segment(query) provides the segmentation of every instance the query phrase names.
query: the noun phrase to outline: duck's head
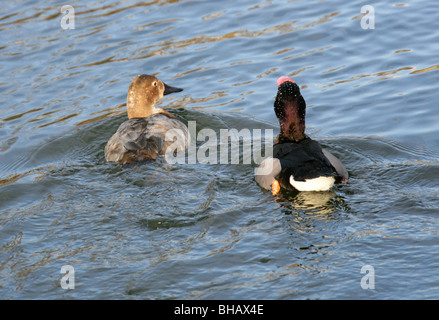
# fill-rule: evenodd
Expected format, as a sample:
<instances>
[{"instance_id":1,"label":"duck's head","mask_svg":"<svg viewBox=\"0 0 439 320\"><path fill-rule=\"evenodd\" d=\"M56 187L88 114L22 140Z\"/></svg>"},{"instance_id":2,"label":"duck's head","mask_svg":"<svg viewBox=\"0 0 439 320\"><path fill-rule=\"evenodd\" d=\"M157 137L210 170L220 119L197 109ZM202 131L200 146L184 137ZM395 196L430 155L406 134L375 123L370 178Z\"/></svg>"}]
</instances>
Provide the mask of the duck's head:
<instances>
[{"instance_id":1,"label":"duck's head","mask_svg":"<svg viewBox=\"0 0 439 320\"><path fill-rule=\"evenodd\" d=\"M165 95L175 92L181 92L183 89L170 86L155 77L150 75L142 74L133 79L129 87L127 98L127 110L129 119L136 118L142 118L150 116L158 111L155 107L155 104Z\"/></svg>"},{"instance_id":2,"label":"duck's head","mask_svg":"<svg viewBox=\"0 0 439 320\"><path fill-rule=\"evenodd\" d=\"M296 141L296 142L306 138L305 131L305 125L306 103L300 92L300 88L294 81L287 77L280 77L277 82L278 90L274 106L275 113L279 121L280 125L282 140Z\"/></svg>"}]
</instances>

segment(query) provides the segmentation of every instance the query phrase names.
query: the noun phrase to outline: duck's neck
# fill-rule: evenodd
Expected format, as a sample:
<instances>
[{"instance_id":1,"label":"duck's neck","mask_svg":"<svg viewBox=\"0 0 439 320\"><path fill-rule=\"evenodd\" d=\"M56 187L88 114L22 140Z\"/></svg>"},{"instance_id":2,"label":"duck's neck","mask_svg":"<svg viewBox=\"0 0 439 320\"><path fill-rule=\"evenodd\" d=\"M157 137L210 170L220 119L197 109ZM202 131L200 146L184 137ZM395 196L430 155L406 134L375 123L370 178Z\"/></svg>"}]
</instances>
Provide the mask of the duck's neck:
<instances>
[{"instance_id":1,"label":"duck's neck","mask_svg":"<svg viewBox=\"0 0 439 320\"><path fill-rule=\"evenodd\" d=\"M303 114L300 114L300 111L296 108L285 108L285 114L283 118L279 119L280 127L280 132L277 139L283 142L291 141L298 142L308 137L305 133L305 118Z\"/></svg>"},{"instance_id":2,"label":"duck's neck","mask_svg":"<svg viewBox=\"0 0 439 320\"><path fill-rule=\"evenodd\" d=\"M153 107L148 108L144 107L132 106L127 105L127 109L128 117L129 119L138 118L145 118L150 116L153 114L158 112L158 109L157 109Z\"/></svg>"},{"instance_id":3,"label":"duck's neck","mask_svg":"<svg viewBox=\"0 0 439 320\"><path fill-rule=\"evenodd\" d=\"M275 141L275 144L287 142L299 142L303 140L308 138L308 137L305 133L291 134L285 134L285 133L281 131L278 135Z\"/></svg>"},{"instance_id":4,"label":"duck's neck","mask_svg":"<svg viewBox=\"0 0 439 320\"><path fill-rule=\"evenodd\" d=\"M136 118L145 118L157 112L157 110L154 105L156 101L152 101L146 94L142 94L130 90L127 97L127 111L129 119Z\"/></svg>"}]
</instances>

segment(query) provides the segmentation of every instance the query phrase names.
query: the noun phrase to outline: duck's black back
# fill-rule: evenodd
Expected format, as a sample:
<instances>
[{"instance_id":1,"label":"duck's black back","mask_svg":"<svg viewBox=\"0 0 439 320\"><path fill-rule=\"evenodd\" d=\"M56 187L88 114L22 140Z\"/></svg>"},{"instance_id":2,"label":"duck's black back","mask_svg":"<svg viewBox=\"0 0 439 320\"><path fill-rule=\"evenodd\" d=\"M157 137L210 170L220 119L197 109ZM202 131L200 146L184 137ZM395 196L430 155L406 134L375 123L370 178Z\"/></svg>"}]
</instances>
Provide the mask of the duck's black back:
<instances>
[{"instance_id":1,"label":"duck's black back","mask_svg":"<svg viewBox=\"0 0 439 320\"><path fill-rule=\"evenodd\" d=\"M337 172L323 153L322 148L318 142L313 140L310 138L306 138L298 142L287 142L275 144L273 148L273 157L280 159L282 170L277 178L284 186L289 185L289 178L292 174L295 181L303 181L306 179L311 179L326 176L337 176Z\"/></svg>"}]
</instances>

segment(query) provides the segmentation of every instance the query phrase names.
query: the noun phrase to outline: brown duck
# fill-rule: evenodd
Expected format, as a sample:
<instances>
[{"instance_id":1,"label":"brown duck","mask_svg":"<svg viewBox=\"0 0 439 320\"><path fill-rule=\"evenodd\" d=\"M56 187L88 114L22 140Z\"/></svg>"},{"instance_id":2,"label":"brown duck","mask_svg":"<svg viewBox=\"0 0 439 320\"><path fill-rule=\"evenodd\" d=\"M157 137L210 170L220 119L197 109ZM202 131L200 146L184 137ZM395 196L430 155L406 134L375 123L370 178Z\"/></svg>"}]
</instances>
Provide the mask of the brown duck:
<instances>
[{"instance_id":1,"label":"brown duck","mask_svg":"<svg viewBox=\"0 0 439 320\"><path fill-rule=\"evenodd\" d=\"M117 162L120 164L127 164L140 161L151 160L155 160L158 156L162 157L169 152L178 152L186 150L189 139L187 126L180 121L173 115L166 111L154 106L165 95L184 90L179 88L169 86L155 77L154 76L142 74L134 78L129 87L127 98L127 106L128 120L122 123L116 132L107 143L105 150L105 157L107 162Z\"/></svg>"}]
</instances>

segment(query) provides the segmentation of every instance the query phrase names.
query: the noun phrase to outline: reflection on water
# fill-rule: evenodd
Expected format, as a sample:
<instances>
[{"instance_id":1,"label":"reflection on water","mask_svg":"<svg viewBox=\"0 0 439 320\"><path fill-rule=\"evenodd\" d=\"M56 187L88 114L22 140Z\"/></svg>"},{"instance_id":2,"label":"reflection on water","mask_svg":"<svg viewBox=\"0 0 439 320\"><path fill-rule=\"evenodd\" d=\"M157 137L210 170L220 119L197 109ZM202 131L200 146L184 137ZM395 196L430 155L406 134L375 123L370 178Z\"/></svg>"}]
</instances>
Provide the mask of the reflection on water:
<instances>
[{"instance_id":1,"label":"reflection on water","mask_svg":"<svg viewBox=\"0 0 439 320\"><path fill-rule=\"evenodd\" d=\"M330 238L329 243L324 245L320 243L323 240L318 240L320 244L316 243L312 243L309 247L315 248L318 247L326 247L330 246L333 239L333 234L329 235L322 235L326 232L325 230L333 228L340 215L340 210L348 213L349 209L343 199L334 192L284 192L284 195L279 196L275 199L280 205L284 214L286 215L288 226L292 229L294 233L303 233L308 235L317 234L323 238ZM304 247L300 247L299 250L304 250Z\"/></svg>"},{"instance_id":2,"label":"reflection on water","mask_svg":"<svg viewBox=\"0 0 439 320\"><path fill-rule=\"evenodd\" d=\"M50 1L19 4L4 0L0 9L0 235L0 285L3 299L67 298L218 299L433 298L437 297L436 256L430 254L437 251L438 172L437 82L438 78L436 2L373 3L377 17L373 31L360 28L362 2L251 1L233 2L154 1L140 3L129 1L75 2L75 29L61 29L61 5ZM254 164L201 164L171 165L152 163L125 168L105 162L103 151L107 140L126 118L126 96L130 80L140 73L150 73L185 90L180 94L166 97L159 104L186 122L196 121L198 131L208 127L219 135L220 129L273 129L275 136L279 125L272 109L278 76L289 75L299 84L307 104L307 133L342 160L350 172L350 182L326 193L283 193L277 198L259 188L254 180ZM360 269L365 264L373 265L380 276L374 293L359 289ZM73 264L78 272L76 289L67 292L59 287L60 269L63 264ZM404 276L404 290L398 285ZM264 143L274 137L264 136Z\"/></svg>"},{"instance_id":3,"label":"reflection on water","mask_svg":"<svg viewBox=\"0 0 439 320\"><path fill-rule=\"evenodd\" d=\"M292 211L305 211L309 214L314 213L318 215L327 215L331 214L334 210L334 203L330 200L333 200L337 195L332 191L327 192L299 192L294 194L294 192L284 192L290 196L286 199L292 199L288 201L284 199L282 200L278 198L276 199L283 207L288 208Z\"/></svg>"}]
</instances>

